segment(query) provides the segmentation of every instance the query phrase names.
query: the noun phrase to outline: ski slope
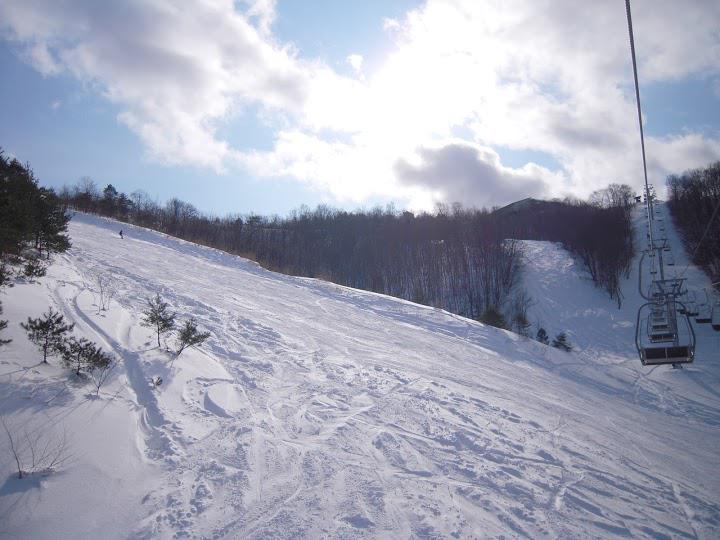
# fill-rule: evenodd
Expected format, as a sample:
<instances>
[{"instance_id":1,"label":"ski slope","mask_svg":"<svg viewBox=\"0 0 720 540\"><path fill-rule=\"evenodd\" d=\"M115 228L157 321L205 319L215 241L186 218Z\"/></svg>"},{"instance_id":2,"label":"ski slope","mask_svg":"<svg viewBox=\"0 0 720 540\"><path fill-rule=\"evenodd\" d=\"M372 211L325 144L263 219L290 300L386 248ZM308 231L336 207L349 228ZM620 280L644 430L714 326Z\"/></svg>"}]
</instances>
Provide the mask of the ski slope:
<instances>
[{"instance_id":1,"label":"ski slope","mask_svg":"<svg viewBox=\"0 0 720 540\"><path fill-rule=\"evenodd\" d=\"M1 293L13 343L0 350L0 411L13 430L66 431L73 445L73 459L57 473L16 480L8 451L0 453L0 534L26 538L399 538L558 537L717 538L720 530L720 395L718 350L704 334L696 363L684 370L641 368L631 347L635 306L629 297L619 311L584 279L580 270L552 244L528 243L529 262L525 280L536 302L532 313L552 332L567 329L579 352L566 354L513 334L438 310L317 280L289 277L269 272L249 261L142 229L79 213L69 225L74 247L56 261L40 284L19 284ZM44 366L17 324L51 304L77 323L76 331L115 353L122 364L97 398L53 359ZM146 298L158 291L183 318L192 315L213 335L201 350L187 350L175 361L139 323ZM112 276L118 292L108 311L98 311L97 274ZM148 382L155 375L164 379L156 390ZM703 275L688 272L698 287Z\"/></svg>"}]
</instances>

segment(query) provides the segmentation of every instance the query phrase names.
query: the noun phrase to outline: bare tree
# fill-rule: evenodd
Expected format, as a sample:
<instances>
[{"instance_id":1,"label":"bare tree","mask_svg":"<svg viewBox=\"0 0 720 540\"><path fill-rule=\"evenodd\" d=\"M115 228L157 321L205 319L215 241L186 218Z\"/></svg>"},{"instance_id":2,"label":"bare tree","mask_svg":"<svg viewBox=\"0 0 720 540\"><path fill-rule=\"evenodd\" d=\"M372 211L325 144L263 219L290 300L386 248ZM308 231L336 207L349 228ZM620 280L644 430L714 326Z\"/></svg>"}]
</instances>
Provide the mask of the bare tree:
<instances>
[{"instance_id":1,"label":"bare tree","mask_svg":"<svg viewBox=\"0 0 720 540\"><path fill-rule=\"evenodd\" d=\"M90 371L90 375L96 390L96 396L98 396L100 388L105 384L114 370L117 364L111 357L108 361L100 364Z\"/></svg>"},{"instance_id":2,"label":"bare tree","mask_svg":"<svg viewBox=\"0 0 720 540\"><path fill-rule=\"evenodd\" d=\"M106 311L109 309L110 303L117 293L117 288L115 282L110 278L102 274L97 274L94 278L95 285L97 286L99 296L98 303L98 314L101 311Z\"/></svg>"},{"instance_id":3,"label":"bare tree","mask_svg":"<svg viewBox=\"0 0 720 540\"><path fill-rule=\"evenodd\" d=\"M68 462L73 457L70 451L70 445L65 429L59 434L49 433L45 430L24 428L20 429L9 426L3 416L0 420L3 426L8 442L9 449L15 462L19 480L28 475L39 473L48 473L53 472Z\"/></svg>"}]
</instances>

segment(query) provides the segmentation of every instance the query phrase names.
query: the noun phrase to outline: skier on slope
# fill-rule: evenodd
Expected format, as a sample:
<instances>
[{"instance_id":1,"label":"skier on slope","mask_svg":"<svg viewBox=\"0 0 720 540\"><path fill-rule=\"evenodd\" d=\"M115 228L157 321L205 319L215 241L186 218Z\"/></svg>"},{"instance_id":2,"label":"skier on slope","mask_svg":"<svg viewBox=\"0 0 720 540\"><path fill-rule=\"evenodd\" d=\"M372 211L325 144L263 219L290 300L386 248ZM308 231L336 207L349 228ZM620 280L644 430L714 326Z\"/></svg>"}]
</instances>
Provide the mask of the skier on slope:
<instances>
[{"instance_id":1,"label":"skier on slope","mask_svg":"<svg viewBox=\"0 0 720 540\"><path fill-rule=\"evenodd\" d=\"M123 230L122 229L119 231L119 235L122 240L124 238L123 234Z\"/></svg>"}]
</instances>

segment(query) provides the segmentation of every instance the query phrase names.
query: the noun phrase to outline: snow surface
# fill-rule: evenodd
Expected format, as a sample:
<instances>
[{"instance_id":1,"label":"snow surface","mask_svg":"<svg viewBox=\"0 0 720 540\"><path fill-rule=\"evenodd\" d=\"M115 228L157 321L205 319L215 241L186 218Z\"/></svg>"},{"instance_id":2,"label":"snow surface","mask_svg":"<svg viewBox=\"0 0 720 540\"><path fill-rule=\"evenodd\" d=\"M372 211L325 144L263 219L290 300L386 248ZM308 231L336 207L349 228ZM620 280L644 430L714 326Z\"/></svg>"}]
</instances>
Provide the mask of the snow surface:
<instances>
[{"instance_id":1,"label":"snow surface","mask_svg":"<svg viewBox=\"0 0 720 540\"><path fill-rule=\"evenodd\" d=\"M0 455L0 535L25 538L257 538L560 537L717 538L720 531L720 345L708 325L698 329L700 344L695 363L682 370L642 367L632 347L635 312L640 303L633 278L624 284L625 302L621 310L585 278L582 271L563 250L550 243L528 242L525 282L536 303L530 313L552 334L565 329L578 350L569 354L437 309L319 281L273 274L248 261L147 230L80 213L71 222L72 249L56 261L39 285L22 283L1 292L12 343L0 350L0 412L13 431L51 434L65 429L73 442L73 460L55 473L17 480L6 448ZM17 323L46 310L51 304L77 323L76 331L115 353L122 363L96 400L91 387L60 368L57 358L44 366ZM139 323L146 298L158 291L182 317L193 315L213 336L201 349L187 350L175 361ZM108 312L98 312L96 275L111 275L119 291ZM686 272L691 286L700 290L708 280L692 267ZM148 382L156 375L165 381L155 390ZM678 266L685 255L675 249Z\"/></svg>"}]
</instances>

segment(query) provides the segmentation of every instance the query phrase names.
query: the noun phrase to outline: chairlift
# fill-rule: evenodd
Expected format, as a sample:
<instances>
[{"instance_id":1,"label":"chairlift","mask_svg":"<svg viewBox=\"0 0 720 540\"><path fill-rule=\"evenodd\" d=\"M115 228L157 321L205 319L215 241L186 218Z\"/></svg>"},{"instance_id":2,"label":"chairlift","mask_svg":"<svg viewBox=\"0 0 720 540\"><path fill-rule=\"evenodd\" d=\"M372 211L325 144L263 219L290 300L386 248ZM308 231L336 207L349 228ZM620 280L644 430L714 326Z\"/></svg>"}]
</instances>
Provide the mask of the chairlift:
<instances>
[{"instance_id":1,"label":"chairlift","mask_svg":"<svg viewBox=\"0 0 720 540\"><path fill-rule=\"evenodd\" d=\"M720 301L716 301L712 308L711 315L711 324L712 328L716 331L720 331Z\"/></svg>"},{"instance_id":2,"label":"chairlift","mask_svg":"<svg viewBox=\"0 0 720 540\"><path fill-rule=\"evenodd\" d=\"M662 303L650 302L643 305L638 311L636 325L636 347L643 366L670 364L675 365L693 362L695 353L695 334L687 314L679 315L682 311L687 312L687 308L679 301L669 298Z\"/></svg>"},{"instance_id":3,"label":"chairlift","mask_svg":"<svg viewBox=\"0 0 720 540\"><path fill-rule=\"evenodd\" d=\"M705 292L706 300L703 302L698 304L697 309L697 314L695 317L695 321L700 324L707 324L712 322L712 316L713 308L706 290Z\"/></svg>"},{"instance_id":4,"label":"chairlift","mask_svg":"<svg viewBox=\"0 0 720 540\"><path fill-rule=\"evenodd\" d=\"M676 367L693 361L695 353L695 334L688 315L688 308L677 299L683 294L683 278L665 279L662 252L668 245L661 209L654 206L654 202L657 198L654 186L648 182L640 97L630 5L630 0L626 0L626 7L633 72L634 76L645 188L645 202L648 221L647 225L648 249L639 260L638 285L639 292L648 302L642 305L637 313L635 341L637 350L643 365L671 364ZM646 256L651 257L650 272L652 282L647 294L643 291L643 262ZM655 237L653 227L653 220L658 220L659 236ZM657 250L658 257L653 256ZM720 305L718 309L720 319ZM659 271L659 280L656 275Z\"/></svg>"},{"instance_id":5,"label":"chairlift","mask_svg":"<svg viewBox=\"0 0 720 540\"><path fill-rule=\"evenodd\" d=\"M711 315L711 324L713 329L720 332L720 297L715 296L715 300L712 304ZM711 285L716 286L720 285L720 282L714 283Z\"/></svg>"},{"instance_id":6,"label":"chairlift","mask_svg":"<svg viewBox=\"0 0 720 540\"><path fill-rule=\"evenodd\" d=\"M698 315L697 301L697 297L695 291L686 291L685 296L686 299L683 303L684 308L680 308L679 313L687 316L694 317Z\"/></svg>"}]
</instances>

